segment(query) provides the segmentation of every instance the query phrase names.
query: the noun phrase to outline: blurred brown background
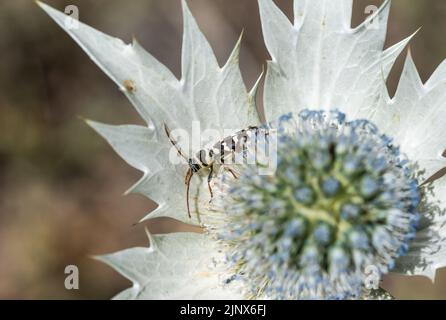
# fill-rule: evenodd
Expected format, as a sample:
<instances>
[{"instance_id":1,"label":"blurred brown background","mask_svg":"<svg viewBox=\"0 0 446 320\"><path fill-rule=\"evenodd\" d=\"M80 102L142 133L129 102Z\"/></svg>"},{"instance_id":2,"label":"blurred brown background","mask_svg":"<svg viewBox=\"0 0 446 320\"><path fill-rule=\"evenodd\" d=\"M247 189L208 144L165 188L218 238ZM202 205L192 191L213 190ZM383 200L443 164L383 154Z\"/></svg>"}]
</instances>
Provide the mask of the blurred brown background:
<instances>
[{"instance_id":1,"label":"blurred brown background","mask_svg":"<svg viewBox=\"0 0 446 320\"><path fill-rule=\"evenodd\" d=\"M51 299L107 299L131 284L109 268L93 260L88 256L148 244L142 226L132 227L154 204L140 196L120 196L139 177L139 173L126 165L107 144L80 120L79 116L115 124L142 123L129 103L110 80L95 66L72 40L30 0L0 0L0 298ZM145 47L179 76L182 21L180 0L77 0L65 1L47 0L50 4L61 10L71 3L79 7L81 20L105 32L129 41L134 34ZM191 9L214 48L221 64L227 58L241 31L245 29L241 60L243 74L248 87L252 86L268 56L262 40L256 0L190 0ZM388 43L395 43L422 26L422 30L411 43L413 54L424 81L446 55L446 2L441 0L393 0ZM388 278L385 285L397 298L446 298L446 271L438 274L435 286L426 279L395 276ZM80 291L69 291L64 288L64 267L71 263L80 268ZM364 9L368 5L381 3L373 0L359 0L355 2L354 26L365 18ZM404 59L400 59L389 81L390 91L394 91ZM277 1L291 15L292 1ZM162 225L149 226L154 232L163 232L167 229Z\"/></svg>"}]
</instances>

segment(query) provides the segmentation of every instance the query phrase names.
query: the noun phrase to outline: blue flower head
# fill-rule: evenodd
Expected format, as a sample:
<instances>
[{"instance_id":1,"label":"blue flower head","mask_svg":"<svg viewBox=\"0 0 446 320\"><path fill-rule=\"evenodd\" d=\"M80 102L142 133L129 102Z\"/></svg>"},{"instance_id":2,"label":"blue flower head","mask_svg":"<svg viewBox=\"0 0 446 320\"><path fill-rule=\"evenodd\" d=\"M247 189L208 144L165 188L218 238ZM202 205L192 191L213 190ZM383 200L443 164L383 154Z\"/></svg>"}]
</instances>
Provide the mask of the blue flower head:
<instances>
[{"instance_id":1,"label":"blue flower head","mask_svg":"<svg viewBox=\"0 0 446 320\"><path fill-rule=\"evenodd\" d=\"M259 176L253 167L247 167L241 179L234 181L231 190L232 201L228 208L231 222L220 235L222 239L230 239L237 244L231 252L231 260L238 273L247 276L254 297L265 293L275 299L324 298L354 298L360 296L364 290L366 266L375 266L380 274L387 273L398 257L407 253L408 243L414 237L414 229L419 219L416 210L419 202L418 181L414 179L410 165L391 144L390 140L378 131L373 124L366 120L347 122L344 114L336 111L315 111L305 110L296 117L288 114L269 126L270 130L276 129L278 134L278 166L274 176Z\"/></svg>"}]
</instances>

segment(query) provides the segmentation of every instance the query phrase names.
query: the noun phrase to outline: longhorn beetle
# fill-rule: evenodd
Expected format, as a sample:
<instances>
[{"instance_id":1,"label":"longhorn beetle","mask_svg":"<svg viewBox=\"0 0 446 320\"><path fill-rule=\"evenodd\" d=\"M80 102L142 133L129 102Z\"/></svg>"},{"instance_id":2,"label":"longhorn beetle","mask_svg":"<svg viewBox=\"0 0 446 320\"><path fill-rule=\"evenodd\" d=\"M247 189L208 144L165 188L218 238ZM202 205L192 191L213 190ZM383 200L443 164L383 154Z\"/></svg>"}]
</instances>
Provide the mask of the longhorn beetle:
<instances>
[{"instance_id":1,"label":"longhorn beetle","mask_svg":"<svg viewBox=\"0 0 446 320\"><path fill-rule=\"evenodd\" d=\"M186 195L186 204L189 218L191 218L189 198L191 180L194 174L207 174L207 182L210 195L212 201L213 195L213 191L211 186L211 182L215 173L219 170L218 166L225 164L225 158L229 155L233 156L235 152L240 151L240 147L243 147L242 151L246 154L247 133L252 131L256 138L260 129L258 127L252 126L237 132L237 133L222 140L216 143L210 150L203 149L199 150L193 159L185 155L175 139L171 136L171 132L167 125L164 122L164 129L167 136L172 145L174 146L180 156L187 161L189 167L185 175ZM237 179L237 175L232 169L227 166L222 167L232 175L234 179Z\"/></svg>"}]
</instances>

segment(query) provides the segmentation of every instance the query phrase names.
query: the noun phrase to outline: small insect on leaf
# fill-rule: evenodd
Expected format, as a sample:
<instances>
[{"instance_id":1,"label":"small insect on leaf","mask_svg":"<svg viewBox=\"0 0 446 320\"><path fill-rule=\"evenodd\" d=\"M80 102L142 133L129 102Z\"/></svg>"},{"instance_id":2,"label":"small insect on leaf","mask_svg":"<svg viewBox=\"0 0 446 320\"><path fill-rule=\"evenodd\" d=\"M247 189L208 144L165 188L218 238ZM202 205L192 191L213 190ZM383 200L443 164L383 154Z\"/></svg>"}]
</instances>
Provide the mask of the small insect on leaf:
<instances>
[{"instance_id":1,"label":"small insect on leaf","mask_svg":"<svg viewBox=\"0 0 446 320\"><path fill-rule=\"evenodd\" d=\"M124 85L125 90L131 93L134 93L136 90L136 86L134 82L134 81L128 79L123 82L123 87Z\"/></svg>"}]
</instances>

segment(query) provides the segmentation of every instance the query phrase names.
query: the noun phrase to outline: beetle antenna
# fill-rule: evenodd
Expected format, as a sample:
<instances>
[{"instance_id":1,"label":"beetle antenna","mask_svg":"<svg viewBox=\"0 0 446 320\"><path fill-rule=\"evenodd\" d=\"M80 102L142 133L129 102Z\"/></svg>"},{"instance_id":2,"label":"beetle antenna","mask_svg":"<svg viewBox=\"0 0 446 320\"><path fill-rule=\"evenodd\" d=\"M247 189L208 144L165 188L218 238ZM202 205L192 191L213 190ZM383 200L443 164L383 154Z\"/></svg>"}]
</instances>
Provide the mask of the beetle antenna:
<instances>
[{"instance_id":1,"label":"beetle antenna","mask_svg":"<svg viewBox=\"0 0 446 320\"><path fill-rule=\"evenodd\" d=\"M164 129L167 136L172 145L174 146L180 156L184 158L187 161L189 161L189 158L185 156L181 149L178 145L177 141L171 137L171 132L167 125L164 122Z\"/></svg>"}]
</instances>

